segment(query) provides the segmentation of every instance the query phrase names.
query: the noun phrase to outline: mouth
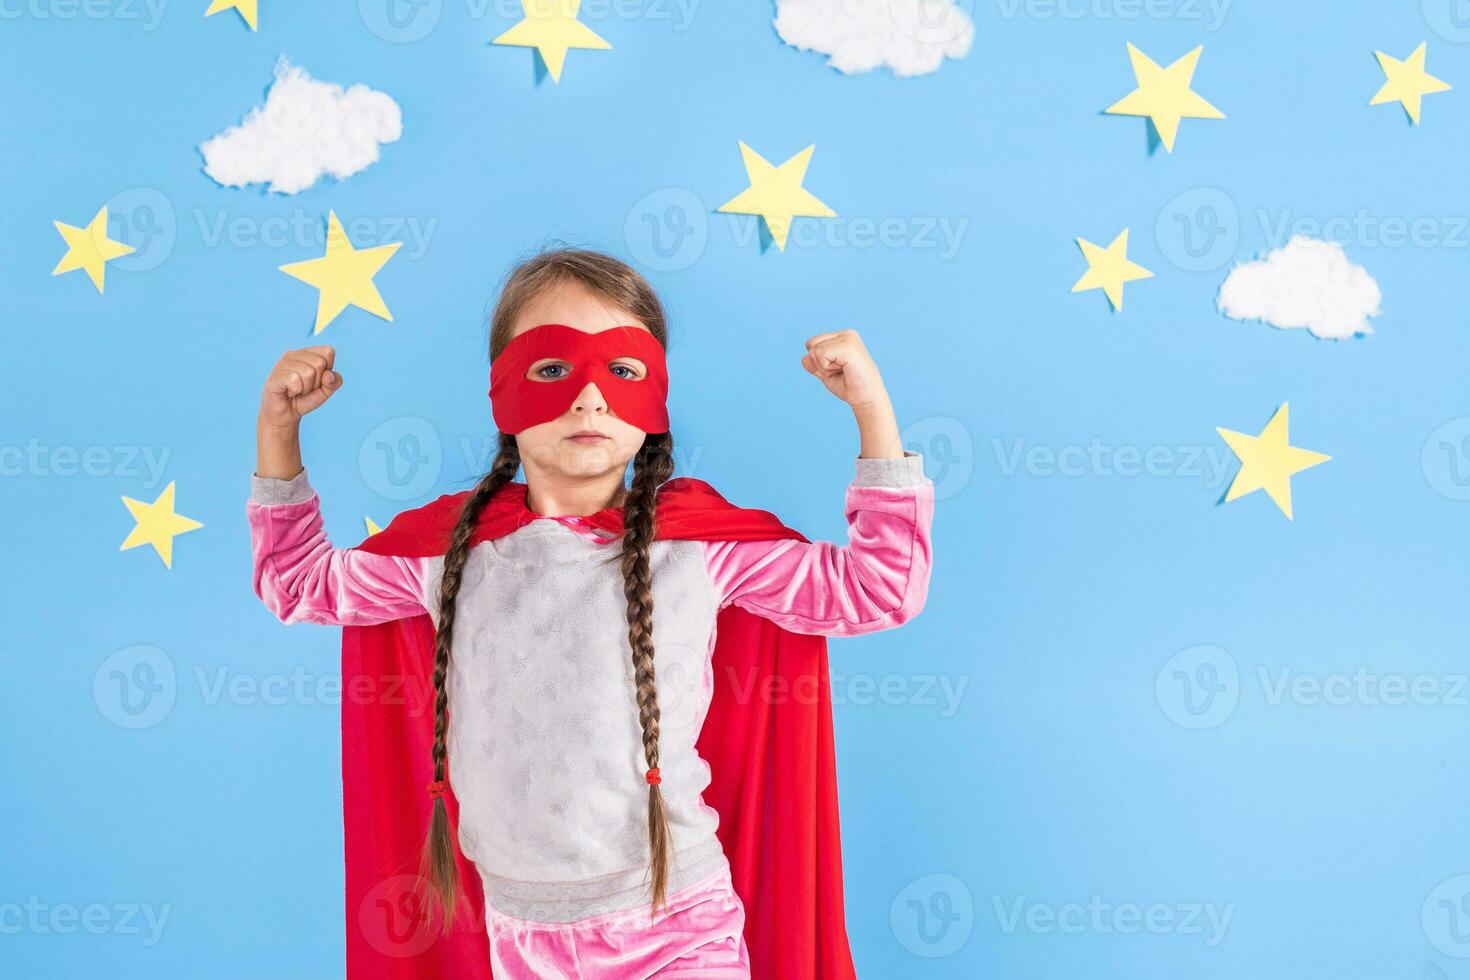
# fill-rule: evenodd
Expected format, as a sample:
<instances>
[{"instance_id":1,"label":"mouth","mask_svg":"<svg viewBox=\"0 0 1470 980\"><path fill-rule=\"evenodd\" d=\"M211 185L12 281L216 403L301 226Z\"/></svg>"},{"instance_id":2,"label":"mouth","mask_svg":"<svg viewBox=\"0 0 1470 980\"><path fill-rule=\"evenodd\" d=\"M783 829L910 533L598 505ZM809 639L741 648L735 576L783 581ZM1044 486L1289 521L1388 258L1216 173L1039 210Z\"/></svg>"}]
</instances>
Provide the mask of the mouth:
<instances>
[{"instance_id":1,"label":"mouth","mask_svg":"<svg viewBox=\"0 0 1470 980\"><path fill-rule=\"evenodd\" d=\"M593 430L581 430L566 437L567 440L575 443L589 445L598 443L609 438L607 435Z\"/></svg>"}]
</instances>

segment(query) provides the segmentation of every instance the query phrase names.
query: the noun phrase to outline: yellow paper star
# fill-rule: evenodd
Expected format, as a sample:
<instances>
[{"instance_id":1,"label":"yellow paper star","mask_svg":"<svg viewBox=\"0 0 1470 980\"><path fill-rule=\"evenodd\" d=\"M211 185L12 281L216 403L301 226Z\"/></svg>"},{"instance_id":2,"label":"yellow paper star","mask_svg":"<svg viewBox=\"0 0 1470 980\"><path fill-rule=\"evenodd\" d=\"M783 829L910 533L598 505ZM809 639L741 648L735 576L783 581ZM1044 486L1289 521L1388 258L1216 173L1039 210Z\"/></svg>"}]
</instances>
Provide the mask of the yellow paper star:
<instances>
[{"instance_id":1,"label":"yellow paper star","mask_svg":"<svg viewBox=\"0 0 1470 980\"><path fill-rule=\"evenodd\" d=\"M383 529L378 525L369 517L365 517L364 519L368 537L379 533Z\"/></svg>"},{"instance_id":2,"label":"yellow paper star","mask_svg":"<svg viewBox=\"0 0 1470 980\"><path fill-rule=\"evenodd\" d=\"M108 210L105 205L94 217L86 228L80 228L57 221L52 222L67 244L68 250L53 271L53 276L77 269L84 269L99 293L104 293L105 277L105 263L134 251L133 247L108 239L107 234Z\"/></svg>"},{"instance_id":3,"label":"yellow paper star","mask_svg":"<svg viewBox=\"0 0 1470 980\"><path fill-rule=\"evenodd\" d=\"M213 0L205 15L207 17L229 9L236 9L252 31L258 30L258 0Z\"/></svg>"},{"instance_id":4,"label":"yellow paper star","mask_svg":"<svg viewBox=\"0 0 1470 980\"><path fill-rule=\"evenodd\" d=\"M739 144L750 187L718 208L719 212L759 215L764 221L778 249L784 250L793 218L799 216L827 218L837 214L802 186L815 144L809 146L776 167L744 143Z\"/></svg>"},{"instance_id":5,"label":"yellow paper star","mask_svg":"<svg viewBox=\"0 0 1470 980\"><path fill-rule=\"evenodd\" d=\"M1406 60L1400 61L1380 51L1374 52L1386 77L1386 81L1370 102L1370 106L1395 101L1401 102L1414 124L1420 123L1422 96L1449 90L1452 86L1426 73L1425 64L1427 42L1422 42Z\"/></svg>"},{"instance_id":6,"label":"yellow paper star","mask_svg":"<svg viewBox=\"0 0 1470 980\"><path fill-rule=\"evenodd\" d=\"M493 44L529 47L535 47L554 82L559 82L568 49L611 49L612 45L577 19L581 0L521 0L524 19L494 39Z\"/></svg>"},{"instance_id":7,"label":"yellow paper star","mask_svg":"<svg viewBox=\"0 0 1470 980\"><path fill-rule=\"evenodd\" d=\"M325 257L280 266L280 271L318 288L320 293L314 333L319 333L350 304L389 321L393 318L372 279L402 244L396 243L360 250L354 249L334 211L330 213Z\"/></svg>"},{"instance_id":8,"label":"yellow paper star","mask_svg":"<svg viewBox=\"0 0 1470 980\"><path fill-rule=\"evenodd\" d=\"M175 484L172 480L165 489L151 505L125 496L121 498L137 523L119 549L126 550L145 544L151 544L162 559L166 567L171 567L173 537L202 527L202 523L174 513Z\"/></svg>"},{"instance_id":9,"label":"yellow paper star","mask_svg":"<svg viewBox=\"0 0 1470 980\"><path fill-rule=\"evenodd\" d=\"M1163 69L1129 42L1127 46L1137 84L1135 90L1104 111L1113 114L1149 117L1166 150L1171 153L1180 122L1184 118L1223 119L1225 115L1192 90L1190 85L1202 48L1198 47Z\"/></svg>"},{"instance_id":10,"label":"yellow paper star","mask_svg":"<svg viewBox=\"0 0 1470 980\"><path fill-rule=\"evenodd\" d=\"M1102 289L1115 311L1123 308L1123 287L1126 282L1153 277L1151 271L1129 260L1126 255L1129 231L1126 227L1105 249L1082 238L1075 239L1088 263L1088 269L1070 290L1074 293L1094 289Z\"/></svg>"},{"instance_id":11,"label":"yellow paper star","mask_svg":"<svg viewBox=\"0 0 1470 980\"><path fill-rule=\"evenodd\" d=\"M1289 405L1285 402L1258 436L1251 436L1218 427L1218 432L1241 462L1241 466L1224 499L1228 502L1263 488L1289 520L1293 518L1290 481L1292 475L1329 460L1329 456L1288 445Z\"/></svg>"}]
</instances>

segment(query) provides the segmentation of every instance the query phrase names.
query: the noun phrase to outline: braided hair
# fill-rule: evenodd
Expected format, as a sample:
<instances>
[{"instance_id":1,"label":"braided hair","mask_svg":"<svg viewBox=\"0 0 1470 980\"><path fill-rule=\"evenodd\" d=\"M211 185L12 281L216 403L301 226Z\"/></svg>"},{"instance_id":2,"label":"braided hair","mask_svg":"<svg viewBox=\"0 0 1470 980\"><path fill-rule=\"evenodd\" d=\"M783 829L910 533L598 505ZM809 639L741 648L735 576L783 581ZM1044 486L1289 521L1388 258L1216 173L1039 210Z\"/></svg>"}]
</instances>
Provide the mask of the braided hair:
<instances>
[{"instance_id":1,"label":"braided hair","mask_svg":"<svg viewBox=\"0 0 1470 980\"><path fill-rule=\"evenodd\" d=\"M658 769L660 716L656 683L650 548L656 534L656 508L659 489L672 475L674 467L672 433L648 434L633 461L632 481L622 501L623 530L618 554L627 605L628 636L635 676L636 698L645 761L649 769ZM660 343L667 347L666 316L655 292L643 277L620 260L591 250L559 248L546 251L516 266L507 278L491 318L490 354L492 362L512 339L517 314L538 292L570 282L584 286L647 327ZM439 614L434 646L434 731L432 754L434 780L442 784L447 777L448 677L458 597L477 519L499 491L516 477L522 460L515 436L501 432L491 467L466 497L445 554L438 598ZM442 930L450 930L459 888L458 871L445 800L436 793L424 847L421 874L426 881L429 908L442 914ZM671 841L668 819L659 782L651 781L648 787L648 831L652 912L665 905Z\"/></svg>"}]
</instances>

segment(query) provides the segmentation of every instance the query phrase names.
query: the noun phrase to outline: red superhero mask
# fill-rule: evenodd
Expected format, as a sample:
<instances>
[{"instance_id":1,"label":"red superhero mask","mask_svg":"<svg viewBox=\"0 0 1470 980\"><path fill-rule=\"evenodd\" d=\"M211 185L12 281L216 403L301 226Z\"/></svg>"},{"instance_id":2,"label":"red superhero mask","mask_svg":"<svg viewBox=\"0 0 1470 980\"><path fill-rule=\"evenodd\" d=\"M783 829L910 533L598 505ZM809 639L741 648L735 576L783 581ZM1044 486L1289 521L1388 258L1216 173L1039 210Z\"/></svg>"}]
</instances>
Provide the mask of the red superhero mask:
<instances>
[{"instance_id":1,"label":"red superhero mask","mask_svg":"<svg viewBox=\"0 0 1470 980\"><path fill-rule=\"evenodd\" d=\"M634 326L621 326L589 333L564 324L540 324L513 338L492 364L489 394L495 423L503 433L516 434L531 426L561 418L589 382L595 383L613 414L646 433L661 433L669 431L667 408L668 377L663 347L649 331ZM560 379L534 379L526 376L531 365L542 358L554 358L570 366ZM637 358L647 370L641 379L622 377L612 369L619 358Z\"/></svg>"}]
</instances>

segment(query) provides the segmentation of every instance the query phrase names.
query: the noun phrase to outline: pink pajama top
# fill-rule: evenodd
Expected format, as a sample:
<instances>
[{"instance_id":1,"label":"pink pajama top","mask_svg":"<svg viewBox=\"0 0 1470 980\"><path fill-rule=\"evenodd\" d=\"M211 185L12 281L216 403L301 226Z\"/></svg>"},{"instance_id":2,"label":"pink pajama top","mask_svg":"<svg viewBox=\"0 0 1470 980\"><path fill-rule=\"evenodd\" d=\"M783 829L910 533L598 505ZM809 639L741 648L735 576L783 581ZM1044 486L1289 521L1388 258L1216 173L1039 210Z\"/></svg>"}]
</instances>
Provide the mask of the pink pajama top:
<instances>
[{"instance_id":1,"label":"pink pajama top","mask_svg":"<svg viewBox=\"0 0 1470 980\"><path fill-rule=\"evenodd\" d=\"M648 866L646 769L627 634L626 603L614 539L574 516L544 516L471 549L458 599L449 676L448 772L460 805L459 844L481 875L487 902L496 912L536 922L565 923L646 904ZM716 615L731 603L798 633L846 636L893 628L919 613L929 582L934 489L916 453L899 459L856 459L856 474L846 491L847 545L789 540L731 542L657 541L651 546L657 696L660 709L660 770L671 835L670 893L728 867L715 831L719 816L701 799L711 772L695 748L712 694ZM317 497L304 470L290 481L253 476L248 511L256 593L281 621L362 626L427 613L438 623L437 593L444 559L391 557L332 547L326 535Z\"/></svg>"}]
</instances>

